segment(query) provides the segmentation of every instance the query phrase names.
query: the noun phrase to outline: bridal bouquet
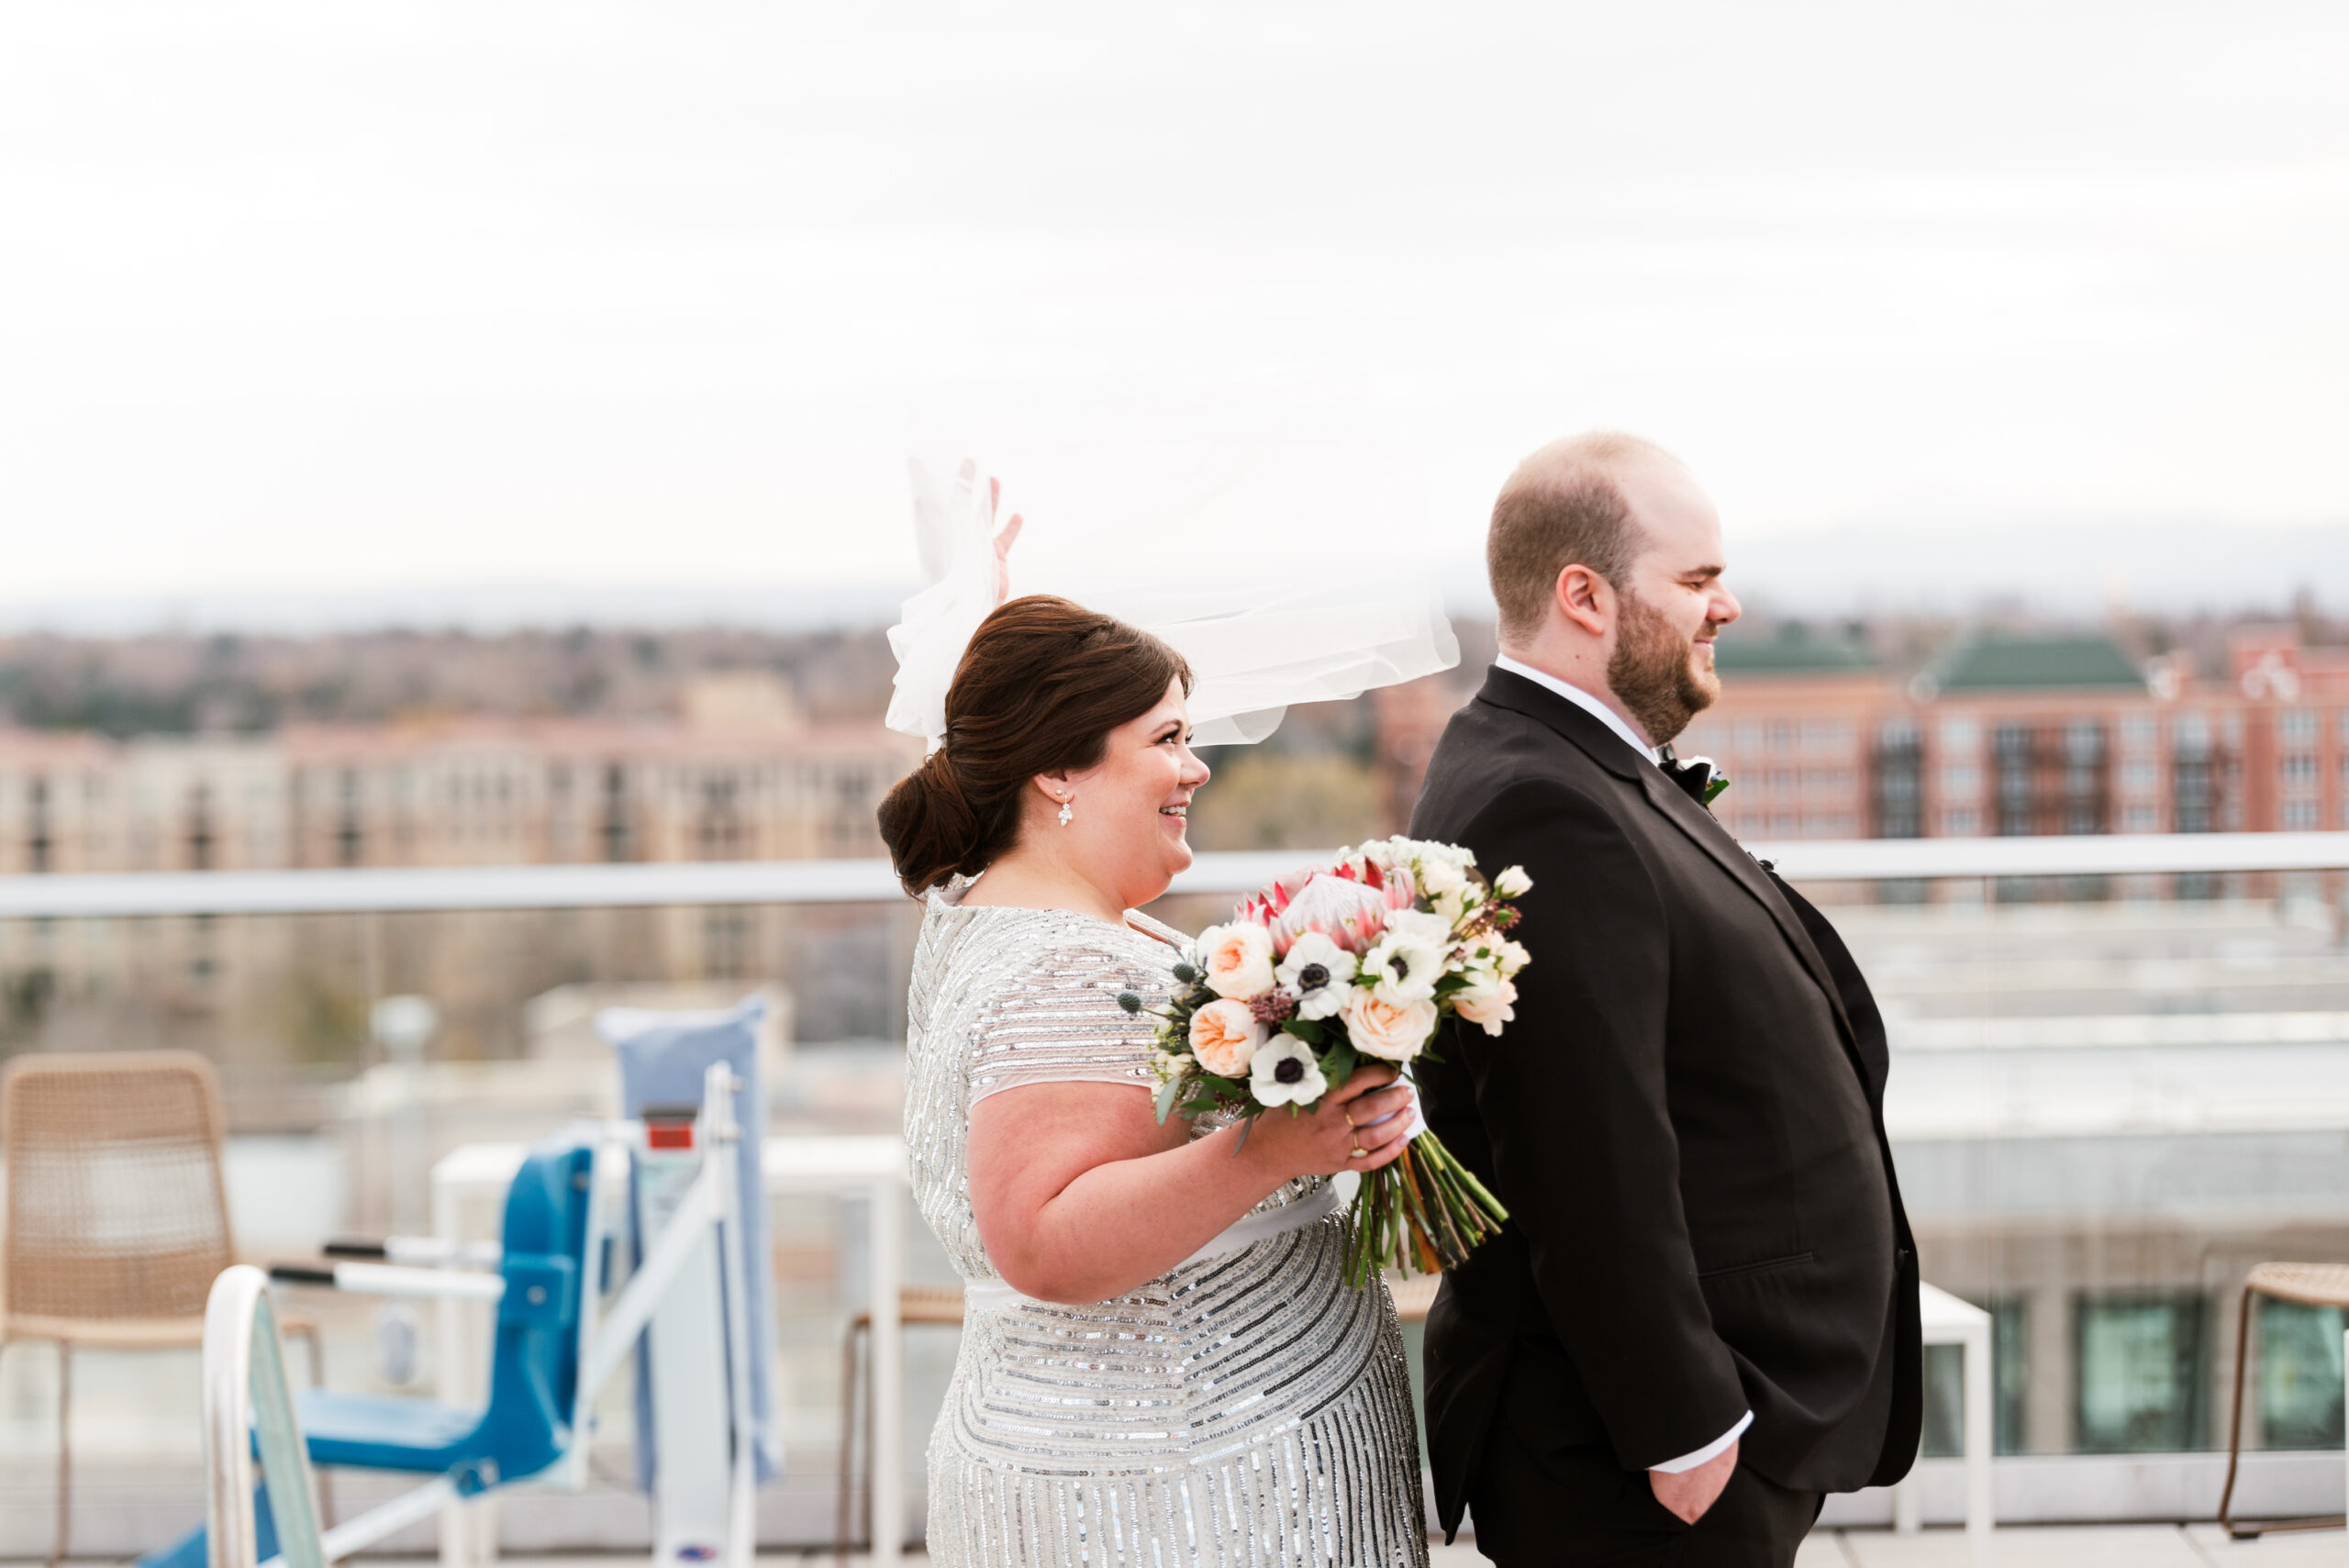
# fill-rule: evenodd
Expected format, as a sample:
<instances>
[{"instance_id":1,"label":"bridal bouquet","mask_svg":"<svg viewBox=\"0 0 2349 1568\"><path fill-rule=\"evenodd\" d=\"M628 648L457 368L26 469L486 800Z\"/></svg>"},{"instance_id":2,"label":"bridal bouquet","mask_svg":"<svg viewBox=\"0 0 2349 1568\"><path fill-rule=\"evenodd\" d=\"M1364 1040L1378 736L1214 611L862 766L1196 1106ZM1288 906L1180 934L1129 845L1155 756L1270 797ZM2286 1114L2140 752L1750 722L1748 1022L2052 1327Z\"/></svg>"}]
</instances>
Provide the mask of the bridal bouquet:
<instances>
[{"instance_id":1,"label":"bridal bouquet","mask_svg":"<svg viewBox=\"0 0 2349 1568\"><path fill-rule=\"evenodd\" d=\"M1156 1113L1161 1123L1177 1108L1188 1118L1226 1111L1248 1119L1285 1106L1291 1116L1312 1109L1368 1058L1395 1064L1406 1078L1448 1012L1497 1035L1513 1016L1514 978L1529 955L1505 934L1519 917L1512 903L1532 885L1521 868L1510 867L1487 884L1464 849L1396 837L1341 851L1334 863L1286 876L1238 905L1230 922L1206 929L1174 973L1178 987L1159 1017ZM1358 1287L1383 1264L1430 1274L1457 1263L1508 1217L1499 1202L1423 1128L1397 1160L1363 1178L1346 1277ZM1119 998L1129 1012L1142 1011L1142 999L1130 993Z\"/></svg>"}]
</instances>

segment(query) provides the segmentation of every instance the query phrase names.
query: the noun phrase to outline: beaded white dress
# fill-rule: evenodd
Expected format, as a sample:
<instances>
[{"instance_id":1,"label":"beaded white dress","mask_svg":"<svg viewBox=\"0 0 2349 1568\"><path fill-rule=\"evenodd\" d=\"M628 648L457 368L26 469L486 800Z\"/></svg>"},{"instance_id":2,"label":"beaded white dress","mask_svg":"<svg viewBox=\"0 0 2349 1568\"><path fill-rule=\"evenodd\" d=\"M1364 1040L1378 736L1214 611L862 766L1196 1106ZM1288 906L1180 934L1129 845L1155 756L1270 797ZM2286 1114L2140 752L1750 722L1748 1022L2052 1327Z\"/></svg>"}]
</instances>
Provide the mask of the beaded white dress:
<instances>
[{"instance_id":1,"label":"beaded white dress","mask_svg":"<svg viewBox=\"0 0 2349 1568\"><path fill-rule=\"evenodd\" d=\"M1152 1089L1150 1019L1125 1014L1116 998L1130 989L1154 1002L1167 991L1181 934L1137 914L1123 927L1072 913L959 905L960 885L930 896L910 976L906 1127L916 1198L972 1292L957 1367L929 1449L929 1555L946 1568L1190 1568L1244 1563L1252 1568L1422 1568L1428 1558L1415 1418L1395 1309L1383 1282L1354 1291L1341 1277L1346 1218L1340 1213L1185 1264L1120 1298L1081 1307L1044 1303L1012 1294L991 1268L971 1212L964 1140L971 1105L991 1092L1049 1081L1091 1081ZM1243 1225L1293 1204L1327 1205L1318 1177L1294 1181L1267 1198Z\"/></svg>"}]
</instances>

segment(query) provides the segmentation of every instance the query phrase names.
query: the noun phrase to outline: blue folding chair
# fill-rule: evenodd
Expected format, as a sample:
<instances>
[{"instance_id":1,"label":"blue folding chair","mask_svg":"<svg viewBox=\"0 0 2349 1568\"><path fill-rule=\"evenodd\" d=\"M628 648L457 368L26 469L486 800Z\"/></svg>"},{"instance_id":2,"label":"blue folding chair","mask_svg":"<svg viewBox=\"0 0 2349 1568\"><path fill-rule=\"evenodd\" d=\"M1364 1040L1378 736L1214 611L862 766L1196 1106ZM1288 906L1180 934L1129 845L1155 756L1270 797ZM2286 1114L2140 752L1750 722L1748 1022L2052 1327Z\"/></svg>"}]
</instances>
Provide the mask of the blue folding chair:
<instances>
[{"instance_id":1,"label":"blue folding chair","mask_svg":"<svg viewBox=\"0 0 2349 1568\"><path fill-rule=\"evenodd\" d=\"M497 1312L488 1403L482 1407L446 1405L429 1398L300 1389L293 1405L310 1464L428 1474L442 1483L402 1510L420 1518L448 1498L468 1496L541 1473L572 1451L583 1338L583 1304L601 1282L587 1255L595 1195L593 1130L555 1136L529 1150L507 1195L497 1274L358 1262L272 1269L272 1280L377 1294L453 1295L496 1300ZM141 1568L205 1568L208 1532L201 1527L174 1545L140 1560ZM275 1534L264 1496L255 1507L266 1559Z\"/></svg>"}]
</instances>

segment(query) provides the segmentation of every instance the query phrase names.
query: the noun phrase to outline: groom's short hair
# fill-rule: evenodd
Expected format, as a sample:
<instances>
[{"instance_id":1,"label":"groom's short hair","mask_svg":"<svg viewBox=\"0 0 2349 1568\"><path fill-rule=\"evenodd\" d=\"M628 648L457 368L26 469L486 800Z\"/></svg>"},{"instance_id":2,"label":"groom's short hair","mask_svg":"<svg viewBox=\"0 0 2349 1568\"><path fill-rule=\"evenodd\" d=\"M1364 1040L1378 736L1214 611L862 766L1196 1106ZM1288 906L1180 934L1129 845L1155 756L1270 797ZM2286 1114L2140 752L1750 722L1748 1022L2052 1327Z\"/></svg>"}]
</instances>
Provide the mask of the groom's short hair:
<instances>
[{"instance_id":1,"label":"groom's short hair","mask_svg":"<svg viewBox=\"0 0 2349 1568\"><path fill-rule=\"evenodd\" d=\"M1601 430L1552 442L1526 458L1506 482L1495 504L1487 538L1487 573L1498 612L1498 635L1506 641L1521 641L1540 630L1560 573L1571 565L1583 564L1619 588L1643 542L1614 471L1624 462L1642 458L1678 462L1657 445L1632 435Z\"/></svg>"}]
</instances>

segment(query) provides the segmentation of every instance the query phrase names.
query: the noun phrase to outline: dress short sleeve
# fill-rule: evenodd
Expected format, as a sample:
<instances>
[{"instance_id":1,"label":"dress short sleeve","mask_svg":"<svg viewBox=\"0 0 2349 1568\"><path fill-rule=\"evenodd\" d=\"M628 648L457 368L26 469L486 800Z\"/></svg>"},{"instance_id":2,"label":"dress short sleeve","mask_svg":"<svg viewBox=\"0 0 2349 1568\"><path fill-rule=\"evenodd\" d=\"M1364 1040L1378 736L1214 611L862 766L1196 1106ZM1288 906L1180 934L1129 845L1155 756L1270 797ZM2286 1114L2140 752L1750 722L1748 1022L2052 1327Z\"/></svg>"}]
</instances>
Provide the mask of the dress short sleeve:
<instances>
[{"instance_id":1,"label":"dress short sleeve","mask_svg":"<svg viewBox=\"0 0 2349 1568\"><path fill-rule=\"evenodd\" d=\"M969 1096L972 1103L1001 1090L1052 1082L1097 1082L1155 1089L1158 1081L1152 1067L1156 1018L1149 1012L1128 1014L1118 1002L1121 993L1138 993L1148 1009L1162 1005L1171 979L1172 950L1136 933L1130 951L1124 943L1088 940L1049 943L1010 973L976 1021L969 1060Z\"/></svg>"}]
</instances>

